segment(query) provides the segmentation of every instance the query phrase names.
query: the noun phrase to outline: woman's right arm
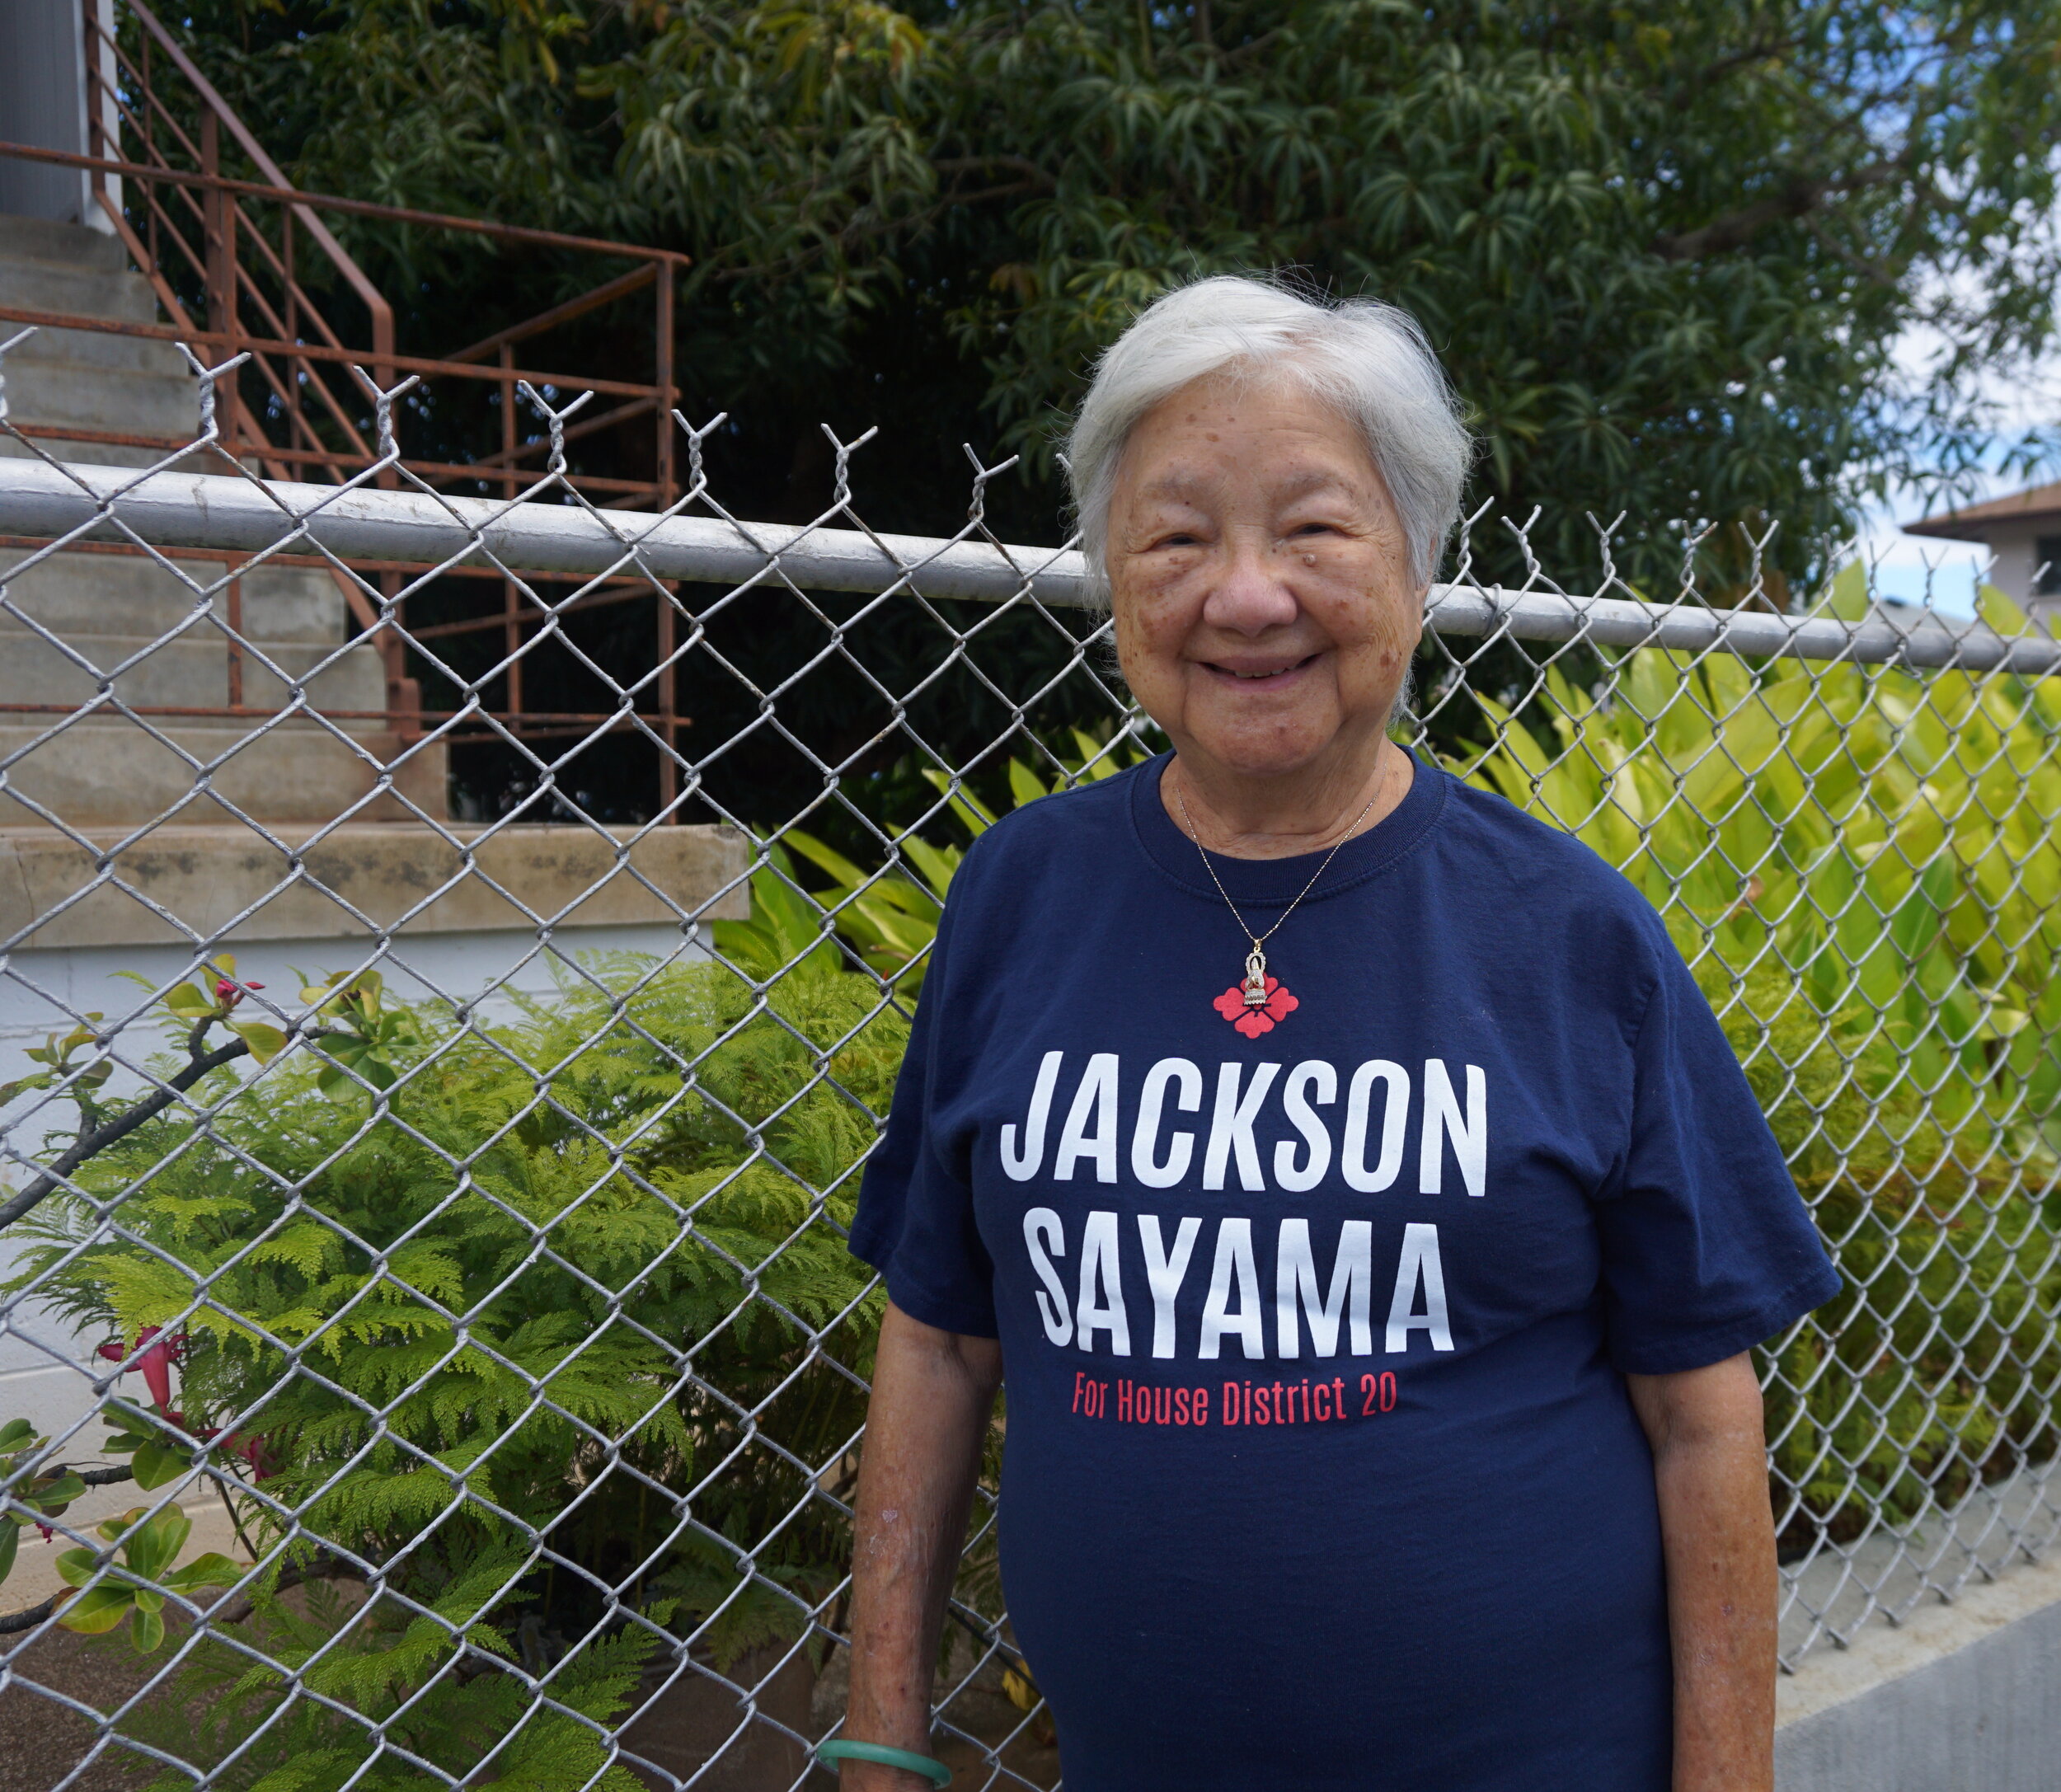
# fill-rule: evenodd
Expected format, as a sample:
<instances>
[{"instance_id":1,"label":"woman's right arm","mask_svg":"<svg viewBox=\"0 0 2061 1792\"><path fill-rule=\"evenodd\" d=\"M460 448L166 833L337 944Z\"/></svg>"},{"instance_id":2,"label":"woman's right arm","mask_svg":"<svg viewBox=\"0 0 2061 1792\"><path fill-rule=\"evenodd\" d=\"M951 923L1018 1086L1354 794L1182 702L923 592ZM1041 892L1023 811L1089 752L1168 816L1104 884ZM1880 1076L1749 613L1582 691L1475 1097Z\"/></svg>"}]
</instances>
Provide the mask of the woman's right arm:
<instances>
[{"instance_id":1,"label":"woman's right arm","mask_svg":"<svg viewBox=\"0 0 2061 1792\"><path fill-rule=\"evenodd\" d=\"M844 1737L929 1754L930 1691L945 1611L965 1532L988 1420L1002 1375L998 1340L939 1330L913 1319L890 1302L882 1323L870 1406L855 1520L851 1682ZM899 1769L847 1761L841 1770L846 1792L930 1792L927 1780Z\"/></svg>"}]
</instances>

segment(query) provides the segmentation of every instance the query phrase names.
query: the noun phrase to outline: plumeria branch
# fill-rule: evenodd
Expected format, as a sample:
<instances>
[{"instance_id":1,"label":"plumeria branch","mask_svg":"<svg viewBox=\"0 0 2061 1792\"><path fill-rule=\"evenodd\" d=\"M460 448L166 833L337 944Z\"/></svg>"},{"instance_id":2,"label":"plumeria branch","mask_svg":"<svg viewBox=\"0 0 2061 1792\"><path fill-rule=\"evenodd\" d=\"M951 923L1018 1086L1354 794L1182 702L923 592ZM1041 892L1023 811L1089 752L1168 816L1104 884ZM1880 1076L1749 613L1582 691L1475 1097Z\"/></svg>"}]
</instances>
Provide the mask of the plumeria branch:
<instances>
[{"instance_id":1,"label":"plumeria branch","mask_svg":"<svg viewBox=\"0 0 2061 1792\"><path fill-rule=\"evenodd\" d=\"M316 1040L330 1036L334 1028L303 1022L283 1029L230 1019L248 992L265 986L234 978L232 959L215 960L218 970L212 991L187 983L176 986L165 1002L171 1013L192 1023L185 1039L188 1063L152 1094L120 1114L101 1119L97 1105L81 1100L81 1129L74 1142L17 1193L0 1205L0 1229L18 1220L66 1185L72 1171L162 1112L209 1074L246 1055L267 1063L296 1039ZM204 1049L209 1033L218 1024L228 1026L238 1037L212 1051Z\"/></svg>"},{"instance_id":2,"label":"plumeria branch","mask_svg":"<svg viewBox=\"0 0 2061 1792\"><path fill-rule=\"evenodd\" d=\"M73 1170L158 1114L207 1075L251 1052L250 1042L241 1039L204 1054L198 1051L208 1024L195 1026L189 1044L190 1062L157 1091L134 1106L87 1132L18 1193L0 1206L0 1229L25 1216L64 1185Z\"/></svg>"}]
</instances>

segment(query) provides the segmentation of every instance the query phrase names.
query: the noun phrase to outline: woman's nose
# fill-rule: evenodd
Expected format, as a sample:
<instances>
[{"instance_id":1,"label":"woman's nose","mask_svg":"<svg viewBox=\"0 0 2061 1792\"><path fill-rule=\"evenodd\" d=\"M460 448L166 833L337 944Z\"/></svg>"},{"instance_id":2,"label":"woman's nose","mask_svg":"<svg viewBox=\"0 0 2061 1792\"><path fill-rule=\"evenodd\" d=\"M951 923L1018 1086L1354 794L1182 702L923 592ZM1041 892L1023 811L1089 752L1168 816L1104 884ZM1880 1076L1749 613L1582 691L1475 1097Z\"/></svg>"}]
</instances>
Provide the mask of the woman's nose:
<instances>
[{"instance_id":1,"label":"woman's nose","mask_svg":"<svg viewBox=\"0 0 2061 1792\"><path fill-rule=\"evenodd\" d=\"M1294 622L1301 608L1287 579L1291 568L1302 562L1284 546L1261 536L1238 532L1229 536L1202 614L1205 623L1234 633L1256 634Z\"/></svg>"}]
</instances>

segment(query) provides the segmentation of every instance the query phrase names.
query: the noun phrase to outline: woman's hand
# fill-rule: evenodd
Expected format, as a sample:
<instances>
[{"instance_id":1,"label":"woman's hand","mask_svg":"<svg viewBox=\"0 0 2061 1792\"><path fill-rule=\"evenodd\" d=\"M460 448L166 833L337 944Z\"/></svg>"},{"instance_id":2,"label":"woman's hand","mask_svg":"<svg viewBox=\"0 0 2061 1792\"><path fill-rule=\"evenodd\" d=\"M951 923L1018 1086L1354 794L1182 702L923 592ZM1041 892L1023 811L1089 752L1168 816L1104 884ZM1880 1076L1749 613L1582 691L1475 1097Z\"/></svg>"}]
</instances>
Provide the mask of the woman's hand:
<instances>
[{"instance_id":1,"label":"woman's hand","mask_svg":"<svg viewBox=\"0 0 2061 1792\"><path fill-rule=\"evenodd\" d=\"M1674 1792L1769 1792L1773 1785L1772 1745L1777 1602L1775 1541L1768 1493L1761 1392L1748 1354L1702 1368L1674 1374L1627 1377L1631 1399L1652 1446L1666 1568L1674 1680Z\"/></svg>"},{"instance_id":2,"label":"woman's hand","mask_svg":"<svg viewBox=\"0 0 2061 1792\"><path fill-rule=\"evenodd\" d=\"M927 1754L931 1752L929 1696L944 1614L965 1531L987 1425L1002 1377L1001 1347L996 1339L941 1331L911 1318L890 1302L883 1320L869 1411L855 1522L850 1697L843 1736ZM931 1792L927 1780L898 1768L847 1761L841 1769L846 1792Z\"/></svg>"}]
</instances>

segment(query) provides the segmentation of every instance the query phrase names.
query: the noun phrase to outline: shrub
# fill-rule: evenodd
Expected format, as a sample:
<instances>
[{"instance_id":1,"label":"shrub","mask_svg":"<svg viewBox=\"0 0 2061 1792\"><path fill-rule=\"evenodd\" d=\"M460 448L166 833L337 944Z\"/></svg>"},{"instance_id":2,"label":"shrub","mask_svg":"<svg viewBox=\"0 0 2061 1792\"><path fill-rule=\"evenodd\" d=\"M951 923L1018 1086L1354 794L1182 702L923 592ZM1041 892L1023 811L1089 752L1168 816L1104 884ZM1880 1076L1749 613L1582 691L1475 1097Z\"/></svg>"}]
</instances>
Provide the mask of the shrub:
<instances>
[{"instance_id":1,"label":"shrub","mask_svg":"<svg viewBox=\"0 0 2061 1792\"><path fill-rule=\"evenodd\" d=\"M1768 1422L1778 1503L1798 1544L1819 1527L1856 1535L1876 1505L1904 1518L2055 1448L2052 1406L2061 1360L2049 1317L2061 1293L2055 1146L2061 1143L2061 692L2054 683L1778 660L1757 668L1722 653L1694 660L1648 649L1612 666L1606 701L1546 670L1540 692L1551 742L1486 698L1495 740L1453 769L1583 840L1627 873L1661 912L1719 1014L1846 1282L1843 1295L1772 1348ZM1828 607L1857 620L1866 594L1849 579ZM1987 620L2013 633L2025 619L1992 591Z\"/></svg>"},{"instance_id":2,"label":"shrub","mask_svg":"<svg viewBox=\"0 0 2061 1792\"><path fill-rule=\"evenodd\" d=\"M846 1527L810 1471L838 1462L858 1429L881 1297L843 1246L859 1163L885 1107L906 1031L872 981L809 957L762 997L721 966L603 963L507 1025L463 1030L352 982L364 1025L282 1049L259 1077L217 1067L192 1092L209 1122L169 1109L96 1155L74 1174L90 1197L120 1203L119 1233L98 1226L88 1202L63 1194L19 1224L40 1237L23 1274L79 1323L137 1341L152 1327L177 1340L181 1407L128 1405L133 1440L234 1477L239 1518L257 1545L284 1544L251 1599L248 1634L276 1667L226 1641L203 1644L172 1707L204 1692L208 1765L242 1747L223 1783L306 1791L420 1783L410 1757L462 1778L487 1757L500 1785L577 1787L603 1762L598 1725L623 1708L642 1664L688 1635L721 1663L763 1640L795 1636L844 1573ZM528 1616L532 1660L553 1704L533 1712L515 1664ZM167 1006L182 1039L194 1018L190 985ZM364 1582L369 1608L323 1582ZM376 1058L354 1043L391 1020ZM375 1754L374 1723L393 1752L354 1782ZM336 1009L336 984L305 992ZM749 1545L762 1581L738 1569Z\"/></svg>"}]
</instances>

